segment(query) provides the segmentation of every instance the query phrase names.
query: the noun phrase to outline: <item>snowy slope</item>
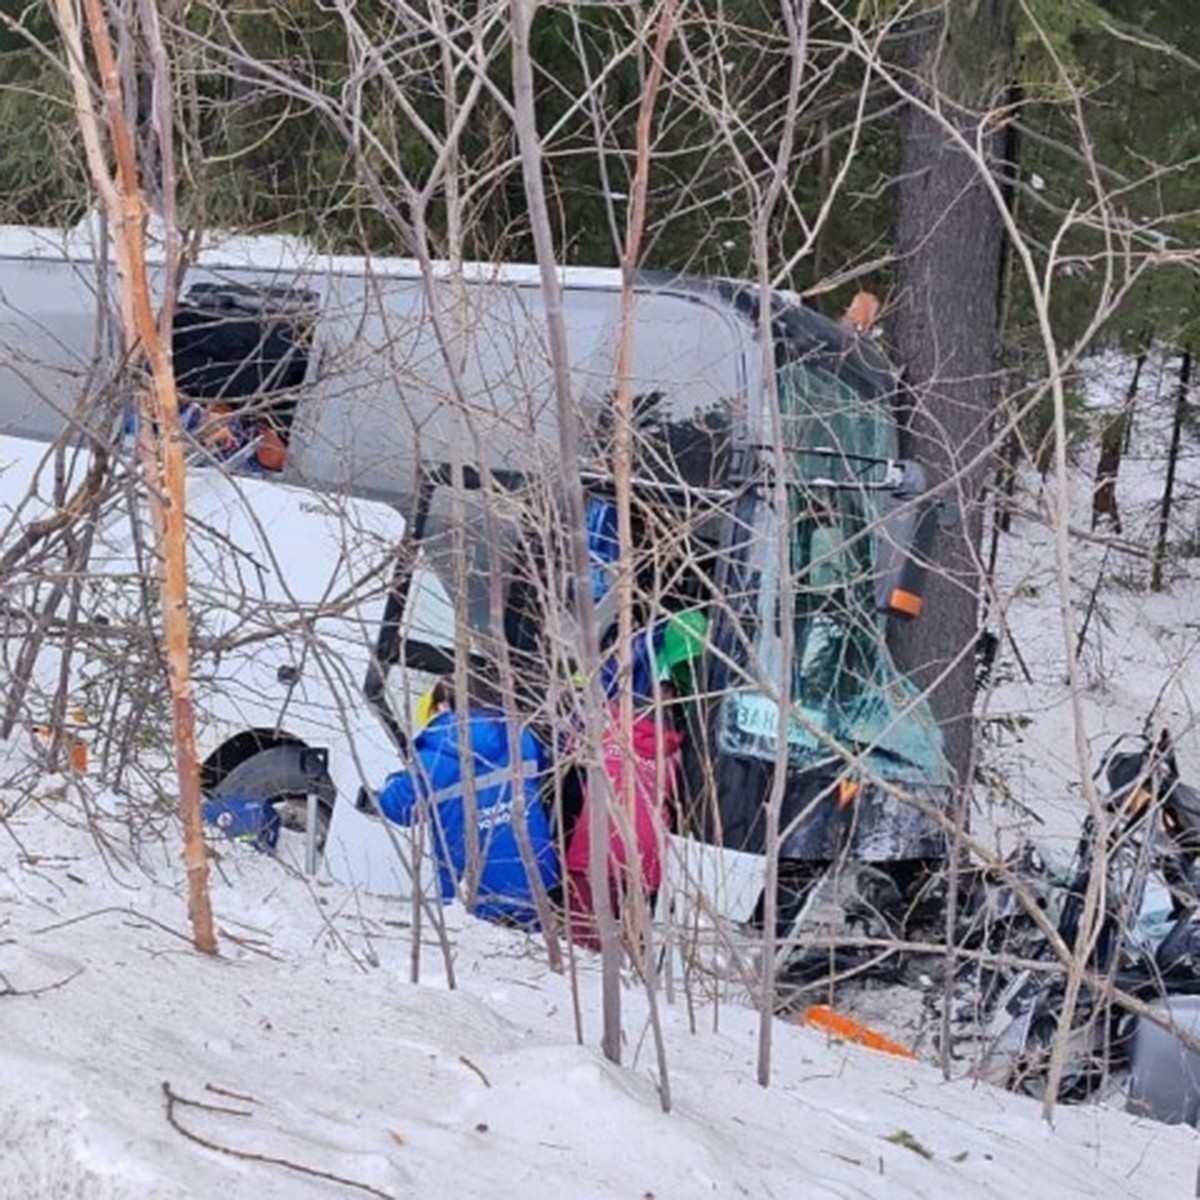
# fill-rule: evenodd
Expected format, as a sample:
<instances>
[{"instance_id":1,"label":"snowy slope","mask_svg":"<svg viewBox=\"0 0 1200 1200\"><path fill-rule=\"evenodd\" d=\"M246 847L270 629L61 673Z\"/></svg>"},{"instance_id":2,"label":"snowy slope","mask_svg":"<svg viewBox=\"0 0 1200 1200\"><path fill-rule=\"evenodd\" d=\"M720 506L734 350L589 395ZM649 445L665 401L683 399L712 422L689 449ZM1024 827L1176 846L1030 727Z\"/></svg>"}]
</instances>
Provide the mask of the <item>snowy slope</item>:
<instances>
[{"instance_id":1,"label":"snowy slope","mask_svg":"<svg viewBox=\"0 0 1200 1200\"><path fill-rule=\"evenodd\" d=\"M775 1030L774 1083L768 1090L755 1084L756 1016L747 1009L678 997L665 1016L672 1112L661 1112L642 990L631 979L624 993L625 1068L614 1068L599 1054L598 967L587 955L578 964L584 1039L576 1042L569 980L549 973L538 942L451 913L456 989L449 989L439 950L428 937L421 953L421 981L410 983L411 911L330 886L313 887L277 862L225 844L213 880L222 951L214 960L189 949L169 821L156 836L144 827L138 865L120 828L99 819L94 831L73 827L73 786L24 805L8 820L9 847L0 881L0 967L5 1032L0 1057L0 1196L153 1200L218 1195L296 1200L346 1195L496 1197L845 1197L1178 1196L1191 1194L1198 1155L1193 1131L1137 1121L1113 1110L1061 1110L1053 1129L1042 1123L1035 1102L966 1082L945 1083L934 1067L828 1041L816 1031L779 1023ZM164 1084L178 1097L172 1116L194 1141L168 1123Z\"/></svg>"},{"instance_id":2,"label":"snowy slope","mask_svg":"<svg viewBox=\"0 0 1200 1200\"><path fill-rule=\"evenodd\" d=\"M1088 752L1082 765L1076 753L1074 716L1067 687L1067 657L1054 538L1049 521L1060 485L1052 473L1044 480L1028 471L1020 479L1011 534L1002 535L990 627L1005 638L998 660L996 688L985 700L984 716L990 719L986 763L1024 810L984 804L979 825L1005 851L1024 833L1064 853L1072 846L1084 808L1081 779L1095 770L1116 737L1136 738L1146 722L1171 729L1185 781L1200 783L1200 560L1180 552L1200 527L1200 460L1187 438L1179 466L1162 593L1149 591L1150 557L1135 550L1155 543L1172 413L1175 363L1152 355L1143 372L1133 424L1132 449L1121 464L1117 492L1123 525L1121 538L1102 526L1092 534L1090 520L1096 450L1075 458L1065 484L1071 527L1066 575L1071 627L1084 641L1078 657L1082 738ZM1101 356L1088 362L1079 384L1093 426L1124 403L1131 365L1119 356Z\"/></svg>"}]
</instances>

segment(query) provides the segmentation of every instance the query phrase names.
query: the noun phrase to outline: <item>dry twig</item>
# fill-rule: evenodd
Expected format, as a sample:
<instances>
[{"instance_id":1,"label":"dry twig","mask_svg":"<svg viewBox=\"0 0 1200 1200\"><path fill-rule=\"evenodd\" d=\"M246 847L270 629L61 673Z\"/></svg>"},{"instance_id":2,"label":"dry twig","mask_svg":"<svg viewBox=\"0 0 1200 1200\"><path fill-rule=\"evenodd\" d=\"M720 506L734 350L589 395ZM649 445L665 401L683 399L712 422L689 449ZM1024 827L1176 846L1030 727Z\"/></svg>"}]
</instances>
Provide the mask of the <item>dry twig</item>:
<instances>
[{"instance_id":1,"label":"dry twig","mask_svg":"<svg viewBox=\"0 0 1200 1200\"><path fill-rule=\"evenodd\" d=\"M183 1097L173 1091L168 1081L161 1084L165 1099L167 1120L173 1129L187 1139L207 1149L246 1161L276 1166L311 1177L325 1180L387 1200L392 1200L391 1194L368 1184L279 1157L227 1146L195 1133L180 1123L175 1109L180 1106L249 1117L253 1113L210 1105Z\"/></svg>"}]
</instances>

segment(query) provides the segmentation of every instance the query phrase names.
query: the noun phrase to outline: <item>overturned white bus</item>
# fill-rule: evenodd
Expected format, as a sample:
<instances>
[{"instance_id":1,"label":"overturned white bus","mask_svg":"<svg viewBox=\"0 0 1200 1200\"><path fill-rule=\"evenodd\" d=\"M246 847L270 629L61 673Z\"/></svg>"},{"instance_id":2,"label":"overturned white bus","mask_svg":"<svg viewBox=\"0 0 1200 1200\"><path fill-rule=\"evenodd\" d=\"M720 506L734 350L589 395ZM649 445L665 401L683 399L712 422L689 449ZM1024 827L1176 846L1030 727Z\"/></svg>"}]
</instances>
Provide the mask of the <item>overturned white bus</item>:
<instances>
[{"instance_id":1,"label":"overturned white bus","mask_svg":"<svg viewBox=\"0 0 1200 1200\"><path fill-rule=\"evenodd\" d=\"M174 318L174 358L180 389L198 409L235 417L249 436L232 456L217 462L197 445L190 475L199 729L205 792L307 800L323 813L325 867L336 877L383 889L404 889L409 874L373 807L372 792L400 760L420 690L465 651L480 688L519 706L553 738L556 696L572 682L568 612L575 587L591 587L603 626L613 621L603 514L611 499L612 400L622 313L619 273L588 268L561 271L573 396L584 427L584 461L561 463L540 276L529 267L320 256L289 238L232 238L210 241L184 275ZM734 283L646 275L635 287L628 383L635 400L634 516L638 617L647 627L670 612L702 611L706 643L691 666L682 835L725 852L762 855L764 805L781 756L786 762L781 857L789 863L827 863L842 854L877 863L940 858L944 839L932 816L949 785L938 731L924 703L891 664L884 623L920 612L918 546L932 528L921 468L900 458L896 376L869 342L793 301ZM95 449L118 458L127 407L112 333L110 268L88 225L69 233L21 228L0 229L0 464L1 520L10 524L47 443L58 438L85 462ZM91 612L116 626L137 610L138 557L116 523L120 492L105 511L97 544L111 570L92 564ZM593 579L572 580L560 547L562 478L581 470L596 521ZM786 480L787 511L776 508L779 476ZM44 501L52 503L50 469L40 475ZM520 686L501 688L500 664ZM7 643L23 628L9 619Z\"/></svg>"}]
</instances>

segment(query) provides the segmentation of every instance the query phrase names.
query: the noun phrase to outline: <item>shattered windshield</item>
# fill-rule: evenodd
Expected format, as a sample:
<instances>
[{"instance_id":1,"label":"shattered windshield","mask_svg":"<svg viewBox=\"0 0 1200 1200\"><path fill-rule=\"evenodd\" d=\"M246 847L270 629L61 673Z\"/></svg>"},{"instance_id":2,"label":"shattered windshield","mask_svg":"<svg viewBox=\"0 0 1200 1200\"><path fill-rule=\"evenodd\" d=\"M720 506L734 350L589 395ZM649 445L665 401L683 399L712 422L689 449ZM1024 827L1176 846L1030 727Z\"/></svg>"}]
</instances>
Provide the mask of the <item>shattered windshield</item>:
<instances>
[{"instance_id":1,"label":"shattered windshield","mask_svg":"<svg viewBox=\"0 0 1200 1200\"><path fill-rule=\"evenodd\" d=\"M818 367L797 363L781 374L780 401L783 414L783 435L794 473L789 490L789 560L792 579L794 640L791 695L804 709L817 713L854 704L870 686L875 673L881 627L874 610L873 527L879 515L880 491L861 486L883 483L889 459L898 458L894 426L874 404L866 403L853 388Z\"/></svg>"},{"instance_id":2,"label":"shattered windshield","mask_svg":"<svg viewBox=\"0 0 1200 1200\"><path fill-rule=\"evenodd\" d=\"M883 405L824 364L806 361L790 363L779 372L779 399L789 472L787 524L788 578L782 582L774 554L765 553L759 593L756 644L758 664L769 680L789 680L793 715L788 728L789 758L796 768L833 756L835 745L866 756L868 769L885 770L890 778L940 779L943 773L940 737L927 707L895 667L885 646L883 621L875 602L876 531L891 467L898 456L898 426ZM758 692L741 692L732 698L726 731L741 752L774 758L778 714L775 702ZM783 664L781 582L789 584L792 600L792 644L789 664ZM775 546L780 515L767 501L759 531L763 546Z\"/></svg>"}]
</instances>

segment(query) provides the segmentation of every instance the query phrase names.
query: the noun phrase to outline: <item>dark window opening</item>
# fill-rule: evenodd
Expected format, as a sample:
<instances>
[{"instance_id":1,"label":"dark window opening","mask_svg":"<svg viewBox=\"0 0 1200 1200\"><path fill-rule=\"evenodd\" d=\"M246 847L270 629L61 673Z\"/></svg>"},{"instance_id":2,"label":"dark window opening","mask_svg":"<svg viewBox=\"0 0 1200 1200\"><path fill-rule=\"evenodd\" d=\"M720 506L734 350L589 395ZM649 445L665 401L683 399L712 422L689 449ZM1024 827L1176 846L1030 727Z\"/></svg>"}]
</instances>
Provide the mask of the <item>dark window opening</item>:
<instances>
[{"instance_id":1,"label":"dark window opening","mask_svg":"<svg viewBox=\"0 0 1200 1200\"><path fill-rule=\"evenodd\" d=\"M685 403L657 390L632 396L632 416L634 440L634 475L642 479L679 487L716 488L727 486L732 474L734 433L729 404L716 404L705 410L691 411ZM596 448L603 460L610 461L615 407L610 403L601 413L595 430Z\"/></svg>"},{"instance_id":2,"label":"dark window opening","mask_svg":"<svg viewBox=\"0 0 1200 1200\"><path fill-rule=\"evenodd\" d=\"M197 410L196 424L208 413L239 422L234 440L256 438L275 441L285 449L296 408L296 391L307 375L318 297L305 289L269 286L254 288L232 283L194 283L180 300L173 320L172 347L177 385L184 400Z\"/></svg>"}]
</instances>

